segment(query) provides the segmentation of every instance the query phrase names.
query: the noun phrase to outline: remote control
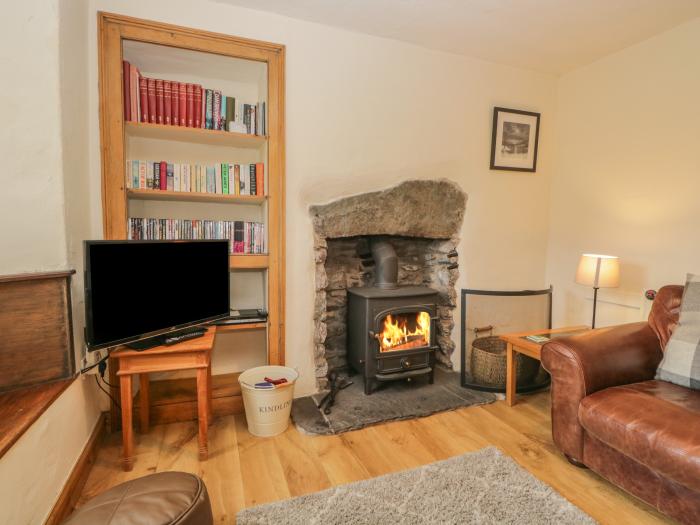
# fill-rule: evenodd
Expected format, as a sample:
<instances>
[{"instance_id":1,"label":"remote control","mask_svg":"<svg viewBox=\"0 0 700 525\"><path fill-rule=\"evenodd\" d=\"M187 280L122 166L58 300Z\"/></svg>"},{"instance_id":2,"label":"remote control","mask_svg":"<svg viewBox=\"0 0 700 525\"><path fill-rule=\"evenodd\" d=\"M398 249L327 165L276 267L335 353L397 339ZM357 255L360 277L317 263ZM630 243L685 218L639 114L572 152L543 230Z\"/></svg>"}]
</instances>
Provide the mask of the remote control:
<instances>
[{"instance_id":1,"label":"remote control","mask_svg":"<svg viewBox=\"0 0 700 525\"><path fill-rule=\"evenodd\" d=\"M165 338L165 345L169 346L188 340L196 338L201 337L206 333L206 329L202 328L201 329L197 329L180 334Z\"/></svg>"}]
</instances>

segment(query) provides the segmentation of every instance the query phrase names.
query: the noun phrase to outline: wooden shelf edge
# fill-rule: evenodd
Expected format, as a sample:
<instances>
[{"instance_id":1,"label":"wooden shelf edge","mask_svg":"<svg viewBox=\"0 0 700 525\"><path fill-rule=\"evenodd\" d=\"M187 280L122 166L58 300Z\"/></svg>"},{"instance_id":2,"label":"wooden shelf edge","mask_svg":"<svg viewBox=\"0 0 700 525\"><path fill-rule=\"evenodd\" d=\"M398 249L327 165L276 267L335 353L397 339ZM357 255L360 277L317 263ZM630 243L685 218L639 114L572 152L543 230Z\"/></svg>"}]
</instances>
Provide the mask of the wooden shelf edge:
<instances>
[{"instance_id":1,"label":"wooden shelf edge","mask_svg":"<svg viewBox=\"0 0 700 525\"><path fill-rule=\"evenodd\" d=\"M249 330L256 330L263 329L267 328L267 323L260 322L258 323L247 323L227 325L217 325L217 333L222 333L242 331Z\"/></svg>"},{"instance_id":2,"label":"wooden shelf edge","mask_svg":"<svg viewBox=\"0 0 700 525\"><path fill-rule=\"evenodd\" d=\"M126 136L183 142L192 142L211 145L234 146L249 148L259 148L267 142L268 136L255 135L221 130L213 130L201 128L185 127L161 124L126 121L124 125Z\"/></svg>"},{"instance_id":3,"label":"wooden shelf edge","mask_svg":"<svg viewBox=\"0 0 700 525\"><path fill-rule=\"evenodd\" d=\"M229 257L231 269L267 269L269 265L269 256L265 254L234 254Z\"/></svg>"},{"instance_id":4,"label":"wooden shelf edge","mask_svg":"<svg viewBox=\"0 0 700 525\"><path fill-rule=\"evenodd\" d=\"M127 189L127 197L139 200L163 200L168 201L205 202L237 203L242 204L260 204L266 201L268 196L229 195L195 192L180 192L146 189Z\"/></svg>"}]
</instances>

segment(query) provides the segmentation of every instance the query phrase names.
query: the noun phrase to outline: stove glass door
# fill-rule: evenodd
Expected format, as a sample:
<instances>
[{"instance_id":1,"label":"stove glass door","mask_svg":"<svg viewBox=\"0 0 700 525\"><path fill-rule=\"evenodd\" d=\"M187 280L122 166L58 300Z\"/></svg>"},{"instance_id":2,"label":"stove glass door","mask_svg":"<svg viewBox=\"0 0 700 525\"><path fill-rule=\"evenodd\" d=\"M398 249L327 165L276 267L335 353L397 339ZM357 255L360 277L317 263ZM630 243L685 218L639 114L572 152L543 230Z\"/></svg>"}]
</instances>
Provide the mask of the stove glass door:
<instances>
[{"instance_id":1,"label":"stove glass door","mask_svg":"<svg viewBox=\"0 0 700 525\"><path fill-rule=\"evenodd\" d=\"M425 347L430 346L430 338L431 320L429 312L425 311L416 311L412 312L390 313L381 319L378 328L377 341L378 339L380 353L390 352Z\"/></svg>"}]
</instances>

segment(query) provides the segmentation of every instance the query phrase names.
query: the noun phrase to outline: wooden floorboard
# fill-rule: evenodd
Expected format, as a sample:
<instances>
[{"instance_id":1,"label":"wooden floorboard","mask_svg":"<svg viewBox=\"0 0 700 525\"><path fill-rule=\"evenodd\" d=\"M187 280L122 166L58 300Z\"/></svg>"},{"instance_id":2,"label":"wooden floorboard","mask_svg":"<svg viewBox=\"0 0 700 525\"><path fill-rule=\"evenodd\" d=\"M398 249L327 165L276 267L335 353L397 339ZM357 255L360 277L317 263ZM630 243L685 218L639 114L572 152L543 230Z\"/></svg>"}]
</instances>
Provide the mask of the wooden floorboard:
<instances>
[{"instance_id":1,"label":"wooden floorboard","mask_svg":"<svg viewBox=\"0 0 700 525\"><path fill-rule=\"evenodd\" d=\"M122 472L119 461L121 446L120 434L111 434L102 446L78 504L123 481L153 472L173 470L188 471L202 476L208 488L216 524L234 524L236 512L243 508L322 490L329 487L415 467L493 445L497 447L538 478L551 486L602 524L634 523L641 524L672 523L648 506L589 471L570 466L551 441L548 392L523 397L515 407L509 407L503 402L440 413L424 418L387 423L335 436L309 436L301 434L292 426L282 435L272 438L257 438L247 432L244 415L217 417L210 430L210 460L200 463L197 459L197 433L195 421L153 426L148 434L135 436L135 467L131 473Z\"/></svg>"}]
</instances>

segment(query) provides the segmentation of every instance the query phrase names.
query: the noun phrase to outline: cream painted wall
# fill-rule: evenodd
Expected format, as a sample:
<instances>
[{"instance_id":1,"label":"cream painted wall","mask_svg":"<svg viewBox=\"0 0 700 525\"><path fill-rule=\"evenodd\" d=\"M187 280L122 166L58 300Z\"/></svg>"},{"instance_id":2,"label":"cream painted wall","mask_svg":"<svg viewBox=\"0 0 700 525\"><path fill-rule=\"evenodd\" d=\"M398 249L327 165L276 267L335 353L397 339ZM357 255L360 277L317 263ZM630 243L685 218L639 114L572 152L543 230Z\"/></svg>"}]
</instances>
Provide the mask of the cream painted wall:
<instances>
[{"instance_id":1,"label":"cream painted wall","mask_svg":"<svg viewBox=\"0 0 700 525\"><path fill-rule=\"evenodd\" d=\"M559 325L590 321L591 291L572 283L579 255L584 252L610 253L621 257L621 288L601 290L602 303L598 318L600 326L638 320L645 316L647 307L638 310L642 290L672 283L683 283L687 272L700 272L700 244L698 238L700 179L700 103L700 70L697 65L700 54L700 18L561 77L558 88L558 138L556 164L552 177L549 249L547 263L547 279L555 285L555 322Z\"/></svg>"},{"instance_id":2,"label":"cream painted wall","mask_svg":"<svg viewBox=\"0 0 700 525\"><path fill-rule=\"evenodd\" d=\"M0 66L14 81L5 80L0 94L0 103L3 109L3 124L0 128L0 156L4 164L0 175L3 190L0 194L0 241L0 273L7 274L66 268L67 263L65 243L65 228L61 163L61 138L58 48L58 1L29 0L13 7L12 12L1 17L0 28L3 44L0 48Z\"/></svg>"},{"instance_id":3,"label":"cream painted wall","mask_svg":"<svg viewBox=\"0 0 700 525\"><path fill-rule=\"evenodd\" d=\"M83 240L91 238L91 201L89 167L89 158L87 153L88 135L88 113L85 108L85 102L88 94L87 71L87 28L88 4L87 0L60 1L59 25L60 44L59 48L62 158L65 207L66 251L69 267L76 270L76 274L72 281L72 295L74 330L76 341L76 362L80 363L82 357L84 317Z\"/></svg>"},{"instance_id":4,"label":"cream painted wall","mask_svg":"<svg viewBox=\"0 0 700 525\"><path fill-rule=\"evenodd\" d=\"M309 206L351 194L387 187L409 178L445 177L456 181L469 196L460 249L461 276L458 287L522 288L543 286L546 250L549 180L553 157L555 77L498 65L389 40L354 33L270 14L220 4L182 0L92 0L89 17L90 111L90 163L92 203L99 203L99 150L96 11L100 10L281 43L287 46L286 90L287 116L286 150L287 154L287 363L302 372L296 394L304 395L314 390L312 354L314 271ZM492 107L496 105L543 112L537 175L489 171ZM101 209L92 207L93 234L101 236Z\"/></svg>"},{"instance_id":5,"label":"cream painted wall","mask_svg":"<svg viewBox=\"0 0 700 525\"><path fill-rule=\"evenodd\" d=\"M82 107L87 91L86 61L87 3L81 0L31 0L14 4L2 17L0 54L3 71L12 71L12 81L4 83L0 94L3 111L3 125L0 129L0 154L6 163L0 175L3 190L0 195L0 275L67 268L81 269L81 242L89 225L90 195L87 190L87 113ZM0 460L0 524L24 525L44 523L99 417L98 398L93 379L78 378L20 438ZM77 277L73 282L76 347L80 349L82 328L81 278Z\"/></svg>"}]
</instances>

